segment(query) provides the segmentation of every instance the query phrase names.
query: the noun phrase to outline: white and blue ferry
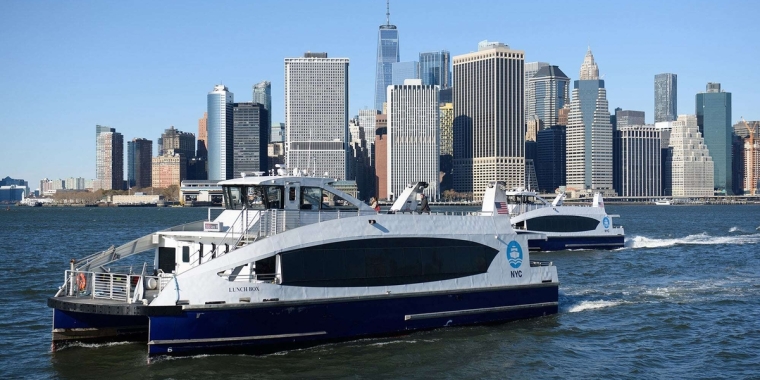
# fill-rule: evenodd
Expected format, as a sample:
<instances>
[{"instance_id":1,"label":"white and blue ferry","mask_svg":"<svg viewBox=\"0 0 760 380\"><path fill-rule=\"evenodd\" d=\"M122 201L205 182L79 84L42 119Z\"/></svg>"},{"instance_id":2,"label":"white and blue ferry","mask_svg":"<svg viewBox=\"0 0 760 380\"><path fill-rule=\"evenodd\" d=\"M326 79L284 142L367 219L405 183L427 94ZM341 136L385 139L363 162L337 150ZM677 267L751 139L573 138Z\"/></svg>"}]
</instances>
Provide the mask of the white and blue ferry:
<instances>
[{"instance_id":1,"label":"white and blue ferry","mask_svg":"<svg viewBox=\"0 0 760 380\"><path fill-rule=\"evenodd\" d=\"M440 327L504 321L548 315L558 312L558 279L555 265L531 260L528 248L529 234L515 234L508 219L474 213L459 215L440 213L415 213L418 196L427 184L410 184L387 213L379 213L355 198L331 186L333 179L283 175L247 177L219 182L224 192L224 208L218 216L205 220L165 229L78 260L73 260L56 295L47 300L53 311L53 348L71 341L131 339L147 341L149 355L180 355L226 351L265 352L361 337L390 335Z\"/></svg>"},{"instance_id":2,"label":"white and blue ferry","mask_svg":"<svg viewBox=\"0 0 760 380\"><path fill-rule=\"evenodd\" d=\"M572 249L616 249L624 246L624 227L613 225L613 217L619 216L607 214L601 194L596 193L590 206L573 206L563 205L565 194L561 193L550 203L533 191L518 189L505 191L485 192L482 210L482 214L509 216L513 229L517 231L538 234L529 239L529 249L536 251L552 251Z\"/></svg>"}]
</instances>

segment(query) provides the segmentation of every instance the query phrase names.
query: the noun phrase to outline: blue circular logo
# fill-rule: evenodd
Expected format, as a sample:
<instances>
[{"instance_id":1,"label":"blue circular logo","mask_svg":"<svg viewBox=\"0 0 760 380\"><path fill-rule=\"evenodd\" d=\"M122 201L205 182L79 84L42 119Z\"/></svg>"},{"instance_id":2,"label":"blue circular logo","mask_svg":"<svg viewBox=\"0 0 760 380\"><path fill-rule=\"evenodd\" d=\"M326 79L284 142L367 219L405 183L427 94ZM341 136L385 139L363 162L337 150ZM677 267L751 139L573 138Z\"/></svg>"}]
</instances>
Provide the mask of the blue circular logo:
<instances>
[{"instance_id":1,"label":"blue circular logo","mask_svg":"<svg viewBox=\"0 0 760 380\"><path fill-rule=\"evenodd\" d=\"M506 254L509 263L511 267L515 268L519 268L521 266L523 259L523 254L522 249L519 243L513 240L507 246Z\"/></svg>"},{"instance_id":2,"label":"blue circular logo","mask_svg":"<svg viewBox=\"0 0 760 380\"><path fill-rule=\"evenodd\" d=\"M605 229L610 227L610 221L608 217L606 216L605 215L602 222Z\"/></svg>"}]
</instances>

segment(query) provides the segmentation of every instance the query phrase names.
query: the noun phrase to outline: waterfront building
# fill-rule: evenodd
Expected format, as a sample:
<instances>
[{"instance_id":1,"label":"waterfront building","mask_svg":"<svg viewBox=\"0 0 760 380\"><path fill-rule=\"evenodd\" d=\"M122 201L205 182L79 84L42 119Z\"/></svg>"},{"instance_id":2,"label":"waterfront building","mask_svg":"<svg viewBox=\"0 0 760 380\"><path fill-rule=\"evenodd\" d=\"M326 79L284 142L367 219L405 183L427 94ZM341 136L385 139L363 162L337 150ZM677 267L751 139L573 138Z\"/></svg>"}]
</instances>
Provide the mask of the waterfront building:
<instances>
[{"instance_id":1,"label":"waterfront building","mask_svg":"<svg viewBox=\"0 0 760 380\"><path fill-rule=\"evenodd\" d=\"M481 201L488 181L505 181L509 188L524 186L525 170L524 140L525 134L523 72L524 52L497 42L482 41L478 46L478 51L454 57L453 93L454 105L453 145L454 161L454 188L457 192L473 194L473 200Z\"/></svg>"},{"instance_id":2,"label":"waterfront building","mask_svg":"<svg viewBox=\"0 0 760 380\"><path fill-rule=\"evenodd\" d=\"M525 84L527 87L525 100L527 104L526 120L540 120L541 125L548 127L558 124L559 110L569 103L570 99L570 92L569 88L570 80L557 66L548 65L540 68Z\"/></svg>"},{"instance_id":3,"label":"waterfront building","mask_svg":"<svg viewBox=\"0 0 760 380\"><path fill-rule=\"evenodd\" d=\"M241 178L242 173L264 172L268 171L267 152L267 147L269 140L269 116L264 104L253 102L233 103L233 178Z\"/></svg>"},{"instance_id":4,"label":"waterfront building","mask_svg":"<svg viewBox=\"0 0 760 380\"><path fill-rule=\"evenodd\" d=\"M447 50L440 50L442 51L425 52L419 53L419 77L422 81L422 85L438 85L441 91L451 87L450 54Z\"/></svg>"},{"instance_id":5,"label":"waterfront building","mask_svg":"<svg viewBox=\"0 0 760 380\"><path fill-rule=\"evenodd\" d=\"M614 194L613 188L612 157L612 128L604 80L599 79L599 70L590 48L586 54L580 72L580 79L575 81L569 115L566 135L567 153L567 169L566 173L567 187L575 191L583 193L601 192L610 195Z\"/></svg>"},{"instance_id":6,"label":"waterfront building","mask_svg":"<svg viewBox=\"0 0 760 380\"><path fill-rule=\"evenodd\" d=\"M535 94L531 93L531 89L529 85L530 81L533 77L541 68L549 66L551 64L544 62L525 62L524 65L524 106L525 120L529 120L531 115L529 111L529 99L535 98Z\"/></svg>"},{"instance_id":7,"label":"waterfront building","mask_svg":"<svg viewBox=\"0 0 760 380\"><path fill-rule=\"evenodd\" d=\"M201 158L204 160L207 160L208 156L207 135L207 125L208 113L205 111L203 117L199 119L198 124L197 147L196 153L196 157Z\"/></svg>"},{"instance_id":8,"label":"waterfront building","mask_svg":"<svg viewBox=\"0 0 760 380\"><path fill-rule=\"evenodd\" d=\"M397 62L391 63L391 70L392 74L391 85L403 85L405 80L410 79L419 79L419 63L414 61L409 62Z\"/></svg>"},{"instance_id":9,"label":"waterfront building","mask_svg":"<svg viewBox=\"0 0 760 380\"><path fill-rule=\"evenodd\" d=\"M164 151L164 155L158 156L152 158L152 187L157 188L166 188L175 185L180 186L182 180L186 179L186 159L180 154L171 149L169 149Z\"/></svg>"},{"instance_id":10,"label":"waterfront building","mask_svg":"<svg viewBox=\"0 0 760 380\"><path fill-rule=\"evenodd\" d=\"M654 89L655 108L654 113L655 123L660 122L674 121L677 117L677 75L670 73L655 74Z\"/></svg>"},{"instance_id":11,"label":"waterfront building","mask_svg":"<svg viewBox=\"0 0 760 380\"><path fill-rule=\"evenodd\" d=\"M375 99L374 108L377 110L383 110L383 105L386 101L387 87L392 83L392 63L400 62L399 45L399 33L396 26L390 24L389 17L389 6L386 13L386 24L379 26L376 61L375 94Z\"/></svg>"},{"instance_id":12,"label":"waterfront building","mask_svg":"<svg viewBox=\"0 0 760 380\"><path fill-rule=\"evenodd\" d=\"M673 149L672 164L672 197L704 197L713 195L714 175L713 161L699 129L696 115L679 115L678 119L672 123L672 130L670 138L670 145Z\"/></svg>"},{"instance_id":13,"label":"waterfront building","mask_svg":"<svg viewBox=\"0 0 760 380\"><path fill-rule=\"evenodd\" d=\"M144 138L135 138L127 144L129 152L128 157L129 186L140 188L150 187L152 183L152 141Z\"/></svg>"},{"instance_id":14,"label":"waterfront building","mask_svg":"<svg viewBox=\"0 0 760 380\"><path fill-rule=\"evenodd\" d=\"M376 116L381 112L374 109L361 109L358 114L359 124L363 129L367 140L370 145L374 144L375 128L375 124Z\"/></svg>"},{"instance_id":15,"label":"waterfront building","mask_svg":"<svg viewBox=\"0 0 760 380\"><path fill-rule=\"evenodd\" d=\"M743 154L742 160L743 166L742 170L743 176L743 187L743 194L750 195L758 195L758 189L760 189L760 141L756 140L752 141L749 139L743 140Z\"/></svg>"},{"instance_id":16,"label":"waterfront building","mask_svg":"<svg viewBox=\"0 0 760 380\"><path fill-rule=\"evenodd\" d=\"M121 133L116 132L115 128L111 128L106 126L96 125L96 174L97 184L95 185L96 189L111 190L122 190L124 186L124 152L123 137Z\"/></svg>"},{"instance_id":17,"label":"waterfront building","mask_svg":"<svg viewBox=\"0 0 760 380\"><path fill-rule=\"evenodd\" d=\"M622 196L661 196L661 131L653 125L630 125L617 129L620 133L622 164L622 185L618 192Z\"/></svg>"},{"instance_id":18,"label":"waterfront building","mask_svg":"<svg viewBox=\"0 0 760 380\"><path fill-rule=\"evenodd\" d=\"M733 156L733 182L736 194L757 195L760 181L760 173L757 168L760 163L760 145L756 142L760 140L760 121L745 121L743 120L733 125L733 135L734 139Z\"/></svg>"},{"instance_id":19,"label":"waterfront building","mask_svg":"<svg viewBox=\"0 0 760 380\"><path fill-rule=\"evenodd\" d=\"M345 179L348 173L348 74L349 58L327 58L327 53L307 53L301 58L285 58L285 113L286 135L285 141L286 163L289 169L307 170L320 176L326 173L330 178Z\"/></svg>"},{"instance_id":20,"label":"waterfront building","mask_svg":"<svg viewBox=\"0 0 760 380\"><path fill-rule=\"evenodd\" d=\"M438 86L423 85L419 79L407 79L403 85L388 86L388 105L387 132L388 136L387 155L387 190L397 196L401 194L408 184L423 181L428 183L428 187L423 191L431 201L438 201L440 194L438 185L439 179L439 162L440 158L439 135L439 113Z\"/></svg>"},{"instance_id":21,"label":"waterfront building","mask_svg":"<svg viewBox=\"0 0 760 380\"><path fill-rule=\"evenodd\" d=\"M173 150L177 153L181 154L187 158L195 156L195 136L193 133L180 131L171 126L168 130L167 128L158 140L158 155L163 155L168 150Z\"/></svg>"},{"instance_id":22,"label":"waterfront building","mask_svg":"<svg viewBox=\"0 0 760 380\"><path fill-rule=\"evenodd\" d=\"M659 122L655 123L655 127L660 130L661 140L660 144L661 148L661 195L666 196L672 196L672 165L673 147L670 146L670 138L672 131L672 122L668 121L669 122Z\"/></svg>"},{"instance_id":23,"label":"waterfront building","mask_svg":"<svg viewBox=\"0 0 760 380\"><path fill-rule=\"evenodd\" d=\"M709 149L714 163L714 189L716 193L733 195L731 171L732 167L731 148L732 144L731 103L731 93L722 91L719 83L708 83L706 92L696 94L696 116L699 129L703 136L705 143Z\"/></svg>"},{"instance_id":24,"label":"waterfront building","mask_svg":"<svg viewBox=\"0 0 760 380\"><path fill-rule=\"evenodd\" d=\"M212 91L208 93L207 100L208 109L207 114L208 118L207 122L208 172L208 180L225 180L233 178L233 114L234 94L230 92L226 86L222 85L216 85Z\"/></svg>"},{"instance_id":25,"label":"waterfront building","mask_svg":"<svg viewBox=\"0 0 760 380\"><path fill-rule=\"evenodd\" d=\"M267 111L271 112L271 81L263 81L253 85L253 94L252 98L254 103L262 104ZM268 125L268 123L263 125Z\"/></svg>"},{"instance_id":26,"label":"waterfront building","mask_svg":"<svg viewBox=\"0 0 760 380\"><path fill-rule=\"evenodd\" d=\"M440 175L440 194L447 190L453 189L453 126L454 114L453 103L448 103L440 103L439 110L440 128L439 133L440 149L439 153L440 157L439 163Z\"/></svg>"},{"instance_id":27,"label":"waterfront building","mask_svg":"<svg viewBox=\"0 0 760 380\"><path fill-rule=\"evenodd\" d=\"M613 133L613 187L620 195L623 185L623 166L622 153L621 136L620 129L636 125L645 125L645 112L639 111L623 110L619 107L615 109L615 115L611 117L611 121Z\"/></svg>"},{"instance_id":28,"label":"waterfront building","mask_svg":"<svg viewBox=\"0 0 760 380\"><path fill-rule=\"evenodd\" d=\"M8 176L0 180L0 203L11 203L23 200L25 198L30 196L30 191L28 186L28 182L22 179L14 179Z\"/></svg>"},{"instance_id":29,"label":"waterfront building","mask_svg":"<svg viewBox=\"0 0 760 380\"><path fill-rule=\"evenodd\" d=\"M375 157L374 163L375 171L375 182L377 198L380 199L389 199L390 195L388 189L388 164L388 146L387 123L387 114L379 114L376 116L375 127L375 141L374 145Z\"/></svg>"},{"instance_id":30,"label":"waterfront building","mask_svg":"<svg viewBox=\"0 0 760 380\"><path fill-rule=\"evenodd\" d=\"M538 131L536 141L536 175L540 191L546 193L554 193L560 186L564 186L566 182L566 126L562 125L556 125L549 128Z\"/></svg>"}]
</instances>

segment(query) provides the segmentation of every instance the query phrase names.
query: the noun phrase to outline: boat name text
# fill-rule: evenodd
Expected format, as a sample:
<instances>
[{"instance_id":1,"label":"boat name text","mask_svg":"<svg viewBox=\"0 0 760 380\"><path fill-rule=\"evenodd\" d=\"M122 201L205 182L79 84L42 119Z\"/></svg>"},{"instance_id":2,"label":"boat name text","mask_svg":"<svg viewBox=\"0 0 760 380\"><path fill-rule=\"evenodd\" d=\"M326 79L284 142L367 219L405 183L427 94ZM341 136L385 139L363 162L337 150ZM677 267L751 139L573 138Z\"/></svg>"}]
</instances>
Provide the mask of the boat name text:
<instances>
[{"instance_id":1,"label":"boat name text","mask_svg":"<svg viewBox=\"0 0 760 380\"><path fill-rule=\"evenodd\" d=\"M231 287L227 289L230 292L244 292L259 291L259 287Z\"/></svg>"}]
</instances>

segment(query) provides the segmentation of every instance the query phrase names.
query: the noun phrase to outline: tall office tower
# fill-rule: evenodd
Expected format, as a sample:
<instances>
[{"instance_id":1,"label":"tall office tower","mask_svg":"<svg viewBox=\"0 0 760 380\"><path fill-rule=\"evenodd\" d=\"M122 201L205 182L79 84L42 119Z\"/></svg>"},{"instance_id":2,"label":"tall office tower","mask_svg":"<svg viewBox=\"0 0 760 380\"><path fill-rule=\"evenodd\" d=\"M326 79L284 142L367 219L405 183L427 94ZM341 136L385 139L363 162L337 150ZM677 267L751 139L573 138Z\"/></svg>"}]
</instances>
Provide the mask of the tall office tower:
<instances>
[{"instance_id":1,"label":"tall office tower","mask_svg":"<svg viewBox=\"0 0 760 380\"><path fill-rule=\"evenodd\" d=\"M671 73L655 74L654 88L655 106L655 122L664 122L677 120L677 75Z\"/></svg>"},{"instance_id":2,"label":"tall office tower","mask_svg":"<svg viewBox=\"0 0 760 380\"><path fill-rule=\"evenodd\" d=\"M106 126L96 125L96 171L97 189L110 190L122 190L124 183L124 156L123 136L114 129Z\"/></svg>"},{"instance_id":3,"label":"tall office tower","mask_svg":"<svg viewBox=\"0 0 760 380\"><path fill-rule=\"evenodd\" d=\"M415 61L411 61L409 62L397 62L391 63L391 85L403 85L405 80L410 79L419 79L419 63Z\"/></svg>"},{"instance_id":4,"label":"tall office tower","mask_svg":"<svg viewBox=\"0 0 760 380\"><path fill-rule=\"evenodd\" d=\"M144 138L135 138L128 143L128 170L130 177L129 183L130 187L142 188L150 187L152 182L151 178L152 174L152 141Z\"/></svg>"},{"instance_id":5,"label":"tall office tower","mask_svg":"<svg viewBox=\"0 0 760 380\"><path fill-rule=\"evenodd\" d=\"M387 121L388 141L388 150L387 163L388 173L387 184L389 191L397 196L401 194L408 184L423 181L428 183L428 187L423 192L433 201L437 201L440 195L438 186L440 153L439 148L439 112L438 86L422 85L420 79L407 79L403 85L393 85L388 88L388 117Z\"/></svg>"},{"instance_id":6,"label":"tall office tower","mask_svg":"<svg viewBox=\"0 0 760 380\"><path fill-rule=\"evenodd\" d=\"M611 121L613 133L613 187L620 195L623 187L623 161L621 140L622 136L620 129L635 125L645 125L645 112L641 111L637 111L623 110L619 107L615 109L615 115L611 117Z\"/></svg>"},{"instance_id":7,"label":"tall office tower","mask_svg":"<svg viewBox=\"0 0 760 380\"><path fill-rule=\"evenodd\" d=\"M549 128L539 131L537 135L536 160L536 174L539 188L541 192L552 193L560 187L565 185L566 181L566 127L562 125L556 125Z\"/></svg>"},{"instance_id":8,"label":"tall office tower","mask_svg":"<svg viewBox=\"0 0 760 380\"><path fill-rule=\"evenodd\" d=\"M254 103L262 104L267 111L271 111L271 81L263 81L253 85L253 96L252 98Z\"/></svg>"},{"instance_id":9,"label":"tall office tower","mask_svg":"<svg viewBox=\"0 0 760 380\"><path fill-rule=\"evenodd\" d=\"M741 193L748 195L757 195L760 188L760 121L741 121L733 125L734 145L734 154L733 158L734 164L734 188L741 187Z\"/></svg>"},{"instance_id":10,"label":"tall office tower","mask_svg":"<svg viewBox=\"0 0 760 380\"><path fill-rule=\"evenodd\" d=\"M440 158L439 162L440 178L440 192L442 195L444 191L453 189L453 126L454 114L453 103L440 103L439 110L440 127L439 132L439 144L440 148L439 152Z\"/></svg>"},{"instance_id":11,"label":"tall office tower","mask_svg":"<svg viewBox=\"0 0 760 380\"><path fill-rule=\"evenodd\" d=\"M450 54L447 50L440 50L442 51L424 52L419 54L419 77L422 81L422 85L438 85L441 90L451 87Z\"/></svg>"},{"instance_id":12,"label":"tall office tower","mask_svg":"<svg viewBox=\"0 0 760 380\"><path fill-rule=\"evenodd\" d=\"M195 137L194 133L179 131L172 126L168 129L166 129L159 139L159 155L163 155L163 153L169 150L174 150L175 153L182 154L186 160L195 156Z\"/></svg>"},{"instance_id":13,"label":"tall office tower","mask_svg":"<svg viewBox=\"0 0 760 380\"><path fill-rule=\"evenodd\" d=\"M696 94L696 114L699 131L703 134L705 143L709 149L714 163L714 191L725 194L733 195L732 177L731 173L732 165L731 153L732 135L731 119L732 115L731 102L731 93L722 91L719 83L708 83L706 92Z\"/></svg>"},{"instance_id":14,"label":"tall office tower","mask_svg":"<svg viewBox=\"0 0 760 380\"><path fill-rule=\"evenodd\" d=\"M256 102L233 103L233 178L241 178L242 173L264 172L268 171L267 152L270 126L268 112L264 105Z\"/></svg>"},{"instance_id":15,"label":"tall office tower","mask_svg":"<svg viewBox=\"0 0 760 380\"><path fill-rule=\"evenodd\" d=\"M374 144L375 128L375 123L377 115L380 113L378 110L372 109L363 109L359 111L358 119L359 117L359 125L364 129L365 137L369 144Z\"/></svg>"},{"instance_id":16,"label":"tall office tower","mask_svg":"<svg viewBox=\"0 0 760 380\"><path fill-rule=\"evenodd\" d=\"M198 122L197 148L196 153L196 157L201 158L205 160L208 158L207 133L207 125L208 113L205 111L203 116Z\"/></svg>"},{"instance_id":17,"label":"tall office tower","mask_svg":"<svg viewBox=\"0 0 760 380\"><path fill-rule=\"evenodd\" d=\"M389 18L390 14L388 4L386 15L386 24L379 27L378 38L376 64L375 93L375 109L379 110L383 110L383 105L386 101L387 86L391 85L392 79L392 63L400 62L399 41L399 34L396 26L390 24Z\"/></svg>"},{"instance_id":18,"label":"tall office tower","mask_svg":"<svg viewBox=\"0 0 760 380\"><path fill-rule=\"evenodd\" d=\"M285 138L285 123L272 123L271 125L270 138L270 142L274 143L278 143L284 142Z\"/></svg>"},{"instance_id":19,"label":"tall office tower","mask_svg":"<svg viewBox=\"0 0 760 380\"><path fill-rule=\"evenodd\" d=\"M660 147L661 145L661 195L666 196L672 196L672 165L673 147L670 146L670 139L672 132L672 122L661 122L655 123L655 127L660 130L661 138Z\"/></svg>"},{"instance_id":20,"label":"tall office tower","mask_svg":"<svg viewBox=\"0 0 760 380\"><path fill-rule=\"evenodd\" d=\"M630 125L618 129L621 134L622 168L622 186L620 192L622 196L661 196L661 130L652 125Z\"/></svg>"},{"instance_id":21,"label":"tall office tower","mask_svg":"<svg viewBox=\"0 0 760 380\"><path fill-rule=\"evenodd\" d=\"M524 64L524 106L525 120L529 120L529 106L528 99L534 98L536 96L530 93L530 88L529 86L530 80L541 68L546 67L551 65L545 62L528 62ZM548 123L547 127L551 125Z\"/></svg>"},{"instance_id":22,"label":"tall office tower","mask_svg":"<svg viewBox=\"0 0 760 380\"><path fill-rule=\"evenodd\" d=\"M208 180L224 180L233 178L233 114L234 94L230 92L226 86L222 85L215 85L213 91L209 92L207 98L208 110L207 114L208 118L207 122L208 174Z\"/></svg>"},{"instance_id":23,"label":"tall office tower","mask_svg":"<svg viewBox=\"0 0 760 380\"><path fill-rule=\"evenodd\" d=\"M152 158L152 187L157 188L166 188L173 185L180 186L182 180L187 177L186 159L181 154L177 153L172 149L166 149L163 155Z\"/></svg>"},{"instance_id":24,"label":"tall office tower","mask_svg":"<svg viewBox=\"0 0 760 380\"><path fill-rule=\"evenodd\" d=\"M670 145L673 149L672 164L672 196L677 197L701 197L713 195L714 177L713 161L698 126L696 115L679 115L678 119L672 123L672 130L670 138Z\"/></svg>"},{"instance_id":25,"label":"tall office tower","mask_svg":"<svg viewBox=\"0 0 760 380\"><path fill-rule=\"evenodd\" d=\"M736 134L732 134L732 144L731 148L732 152L732 169L731 173L732 177L733 193L736 195L742 195L747 194L744 189L750 173L746 171L747 167L746 159L748 158L746 153L752 153L753 144L745 144L745 140Z\"/></svg>"},{"instance_id":26,"label":"tall office tower","mask_svg":"<svg viewBox=\"0 0 760 380\"><path fill-rule=\"evenodd\" d=\"M375 149L375 159L374 163L375 171L375 180L376 192L378 199L389 199L389 193L387 184L388 172L387 164L388 150L387 119L387 114L379 114L376 116L375 127L375 141L374 145Z\"/></svg>"},{"instance_id":27,"label":"tall office tower","mask_svg":"<svg viewBox=\"0 0 760 380\"><path fill-rule=\"evenodd\" d=\"M454 57L454 82L453 91L454 97L454 189L459 192L472 192L474 200L481 200L488 181L505 181L508 187L524 187L525 168L524 149L525 127L523 98L524 94L523 81L524 52L512 49L501 43L484 41L478 44L478 51Z\"/></svg>"},{"instance_id":28,"label":"tall office tower","mask_svg":"<svg viewBox=\"0 0 760 380\"><path fill-rule=\"evenodd\" d=\"M599 71L590 48L586 54L580 72L580 79L574 82L574 87L568 118L567 135L567 186L575 190L595 192L600 191L609 193L613 186L612 159L612 130L604 80L599 79Z\"/></svg>"},{"instance_id":29,"label":"tall office tower","mask_svg":"<svg viewBox=\"0 0 760 380\"><path fill-rule=\"evenodd\" d=\"M570 92L569 88L570 80L557 66L543 66L524 84L527 87L525 100L527 105L526 121L539 119L545 128L558 124L559 110L567 104L569 104L570 98Z\"/></svg>"},{"instance_id":30,"label":"tall office tower","mask_svg":"<svg viewBox=\"0 0 760 380\"><path fill-rule=\"evenodd\" d=\"M349 78L348 74L349 58L327 58L327 53L306 53L303 58L285 58L285 113L286 135L285 141L286 163L289 169L307 170L311 173L321 176L326 172L329 177L345 180L348 172L347 164L348 154L348 96Z\"/></svg>"}]
</instances>

